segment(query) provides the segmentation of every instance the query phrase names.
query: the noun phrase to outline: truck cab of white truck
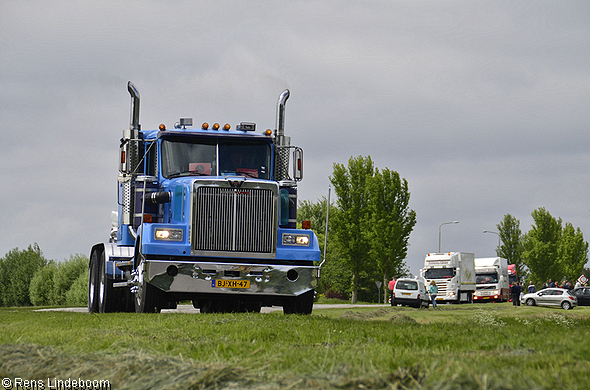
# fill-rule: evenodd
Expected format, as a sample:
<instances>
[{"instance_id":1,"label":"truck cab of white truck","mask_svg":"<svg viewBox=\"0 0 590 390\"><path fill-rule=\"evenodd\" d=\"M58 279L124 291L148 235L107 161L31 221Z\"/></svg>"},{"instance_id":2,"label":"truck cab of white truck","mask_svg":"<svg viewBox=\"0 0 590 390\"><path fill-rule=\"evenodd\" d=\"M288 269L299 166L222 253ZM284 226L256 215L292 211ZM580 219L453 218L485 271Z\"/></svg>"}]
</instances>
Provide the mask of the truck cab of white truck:
<instances>
[{"instance_id":1,"label":"truck cab of white truck","mask_svg":"<svg viewBox=\"0 0 590 390\"><path fill-rule=\"evenodd\" d=\"M509 300L509 288L508 265L506 259L498 257L491 257L487 258L475 258L476 285L476 290L472 300L478 302L492 301L501 302Z\"/></svg>"},{"instance_id":2,"label":"truck cab of white truck","mask_svg":"<svg viewBox=\"0 0 590 390\"><path fill-rule=\"evenodd\" d=\"M475 257L473 253L459 252L448 252L444 253L428 253L424 262L424 268L420 271L421 277L425 280L427 286L434 280L438 288L437 302L460 303L471 303L476 286L475 279L475 268L474 261Z\"/></svg>"}]
</instances>

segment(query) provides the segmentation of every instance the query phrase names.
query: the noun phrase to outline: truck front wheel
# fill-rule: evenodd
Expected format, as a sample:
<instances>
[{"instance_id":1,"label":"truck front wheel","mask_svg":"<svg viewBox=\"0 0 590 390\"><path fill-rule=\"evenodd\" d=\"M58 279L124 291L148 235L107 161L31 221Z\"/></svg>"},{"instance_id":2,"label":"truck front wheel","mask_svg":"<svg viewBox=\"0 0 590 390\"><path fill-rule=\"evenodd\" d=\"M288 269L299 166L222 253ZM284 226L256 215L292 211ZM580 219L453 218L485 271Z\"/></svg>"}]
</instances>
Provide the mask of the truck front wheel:
<instances>
[{"instance_id":1,"label":"truck front wheel","mask_svg":"<svg viewBox=\"0 0 590 390\"><path fill-rule=\"evenodd\" d=\"M312 313L313 305L314 294L314 290L311 290L299 296L290 298L285 302L283 306L283 310L284 314L297 314L308 315Z\"/></svg>"},{"instance_id":2,"label":"truck front wheel","mask_svg":"<svg viewBox=\"0 0 590 390\"><path fill-rule=\"evenodd\" d=\"M135 311L138 313L159 313L162 307L159 290L148 282L144 277L144 267L145 263L143 261L137 269L138 275L138 281L137 290L135 293Z\"/></svg>"}]
</instances>

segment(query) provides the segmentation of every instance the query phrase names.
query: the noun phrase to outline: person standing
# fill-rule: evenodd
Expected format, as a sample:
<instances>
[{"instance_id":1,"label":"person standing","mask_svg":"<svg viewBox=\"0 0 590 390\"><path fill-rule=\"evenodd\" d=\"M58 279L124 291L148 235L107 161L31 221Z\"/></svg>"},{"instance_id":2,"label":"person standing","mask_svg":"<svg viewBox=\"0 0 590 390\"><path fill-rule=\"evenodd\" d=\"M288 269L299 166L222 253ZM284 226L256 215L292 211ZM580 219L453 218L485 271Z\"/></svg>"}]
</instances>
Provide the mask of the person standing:
<instances>
[{"instance_id":1,"label":"person standing","mask_svg":"<svg viewBox=\"0 0 590 390\"><path fill-rule=\"evenodd\" d=\"M432 304L434 309L435 309L437 305L436 303L436 299L438 292L438 288L434 280L432 280L429 286L429 293Z\"/></svg>"},{"instance_id":2,"label":"person standing","mask_svg":"<svg viewBox=\"0 0 590 390\"><path fill-rule=\"evenodd\" d=\"M529 281L529 285L527 289L527 292L530 293L534 293L536 290L535 285L531 282L533 281Z\"/></svg>"},{"instance_id":3,"label":"person standing","mask_svg":"<svg viewBox=\"0 0 590 390\"><path fill-rule=\"evenodd\" d=\"M515 282L512 286L510 290L512 302L513 302L513 306L520 306L520 294L522 290L517 282Z\"/></svg>"},{"instance_id":4,"label":"person standing","mask_svg":"<svg viewBox=\"0 0 590 390\"><path fill-rule=\"evenodd\" d=\"M394 302L393 291L395 287L396 281L395 277L394 279L393 277L392 280L388 282L388 287L390 291L390 302L391 306L394 306Z\"/></svg>"}]
</instances>

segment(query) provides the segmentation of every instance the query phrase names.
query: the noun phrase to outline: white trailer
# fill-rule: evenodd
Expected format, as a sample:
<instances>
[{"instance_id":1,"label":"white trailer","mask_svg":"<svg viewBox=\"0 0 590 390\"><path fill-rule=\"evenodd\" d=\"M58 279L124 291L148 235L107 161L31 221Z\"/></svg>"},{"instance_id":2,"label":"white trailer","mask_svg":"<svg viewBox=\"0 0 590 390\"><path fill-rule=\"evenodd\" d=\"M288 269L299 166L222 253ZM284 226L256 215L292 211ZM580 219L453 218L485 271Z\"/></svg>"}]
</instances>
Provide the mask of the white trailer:
<instances>
[{"instance_id":1,"label":"white trailer","mask_svg":"<svg viewBox=\"0 0 590 390\"><path fill-rule=\"evenodd\" d=\"M421 271L421 276L425 279L427 286L434 280L438 288L437 302L461 303L459 302L471 303L473 295L476 286L475 281L475 268L474 261L475 257L473 253L459 252L449 252L445 253L428 253L424 262L424 267Z\"/></svg>"},{"instance_id":2,"label":"white trailer","mask_svg":"<svg viewBox=\"0 0 590 390\"><path fill-rule=\"evenodd\" d=\"M476 285L476 290L472 300L477 302L494 301L501 302L509 300L509 281L507 260L500 257L491 257L487 258L475 258Z\"/></svg>"}]
</instances>

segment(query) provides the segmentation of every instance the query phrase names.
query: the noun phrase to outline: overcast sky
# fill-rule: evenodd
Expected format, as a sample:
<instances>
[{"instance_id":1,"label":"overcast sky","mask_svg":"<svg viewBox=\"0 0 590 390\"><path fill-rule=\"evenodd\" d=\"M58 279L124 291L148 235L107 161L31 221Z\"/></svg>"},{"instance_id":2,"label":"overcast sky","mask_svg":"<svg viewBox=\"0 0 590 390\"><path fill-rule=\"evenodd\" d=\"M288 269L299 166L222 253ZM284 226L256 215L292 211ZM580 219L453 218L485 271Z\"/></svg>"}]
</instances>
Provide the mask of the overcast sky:
<instances>
[{"instance_id":1,"label":"overcast sky","mask_svg":"<svg viewBox=\"0 0 590 390\"><path fill-rule=\"evenodd\" d=\"M163 123L170 127L181 117L193 117L195 123L255 121L260 129L275 128L276 100L286 87L292 92L286 107L286 134L305 151L304 181L299 185L299 198L315 201L326 195L334 163L346 164L350 156L371 156L377 168L390 168L408 180L412 208L417 212L417 223L411 236L407 262L414 274L420 269L426 253L437 251L439 225L457 219L459 224L442 226L442 251L469 251L480 257L493 256L499 237L482 231L493 230L507 212L520 220L523 233L532 227L531 211L541 207L590 235L590 150L590 1L355 1L62 1L0 0L0 173L3 216L0 220L0 256L37 242L48 259L64 260L74 253L89 254L92 244L108 240L111 210L116 210L118 140L129 125L130 108L126 82L132 80L141 94L140 122L145 130Z\"/></svg>"}]
</instances>

